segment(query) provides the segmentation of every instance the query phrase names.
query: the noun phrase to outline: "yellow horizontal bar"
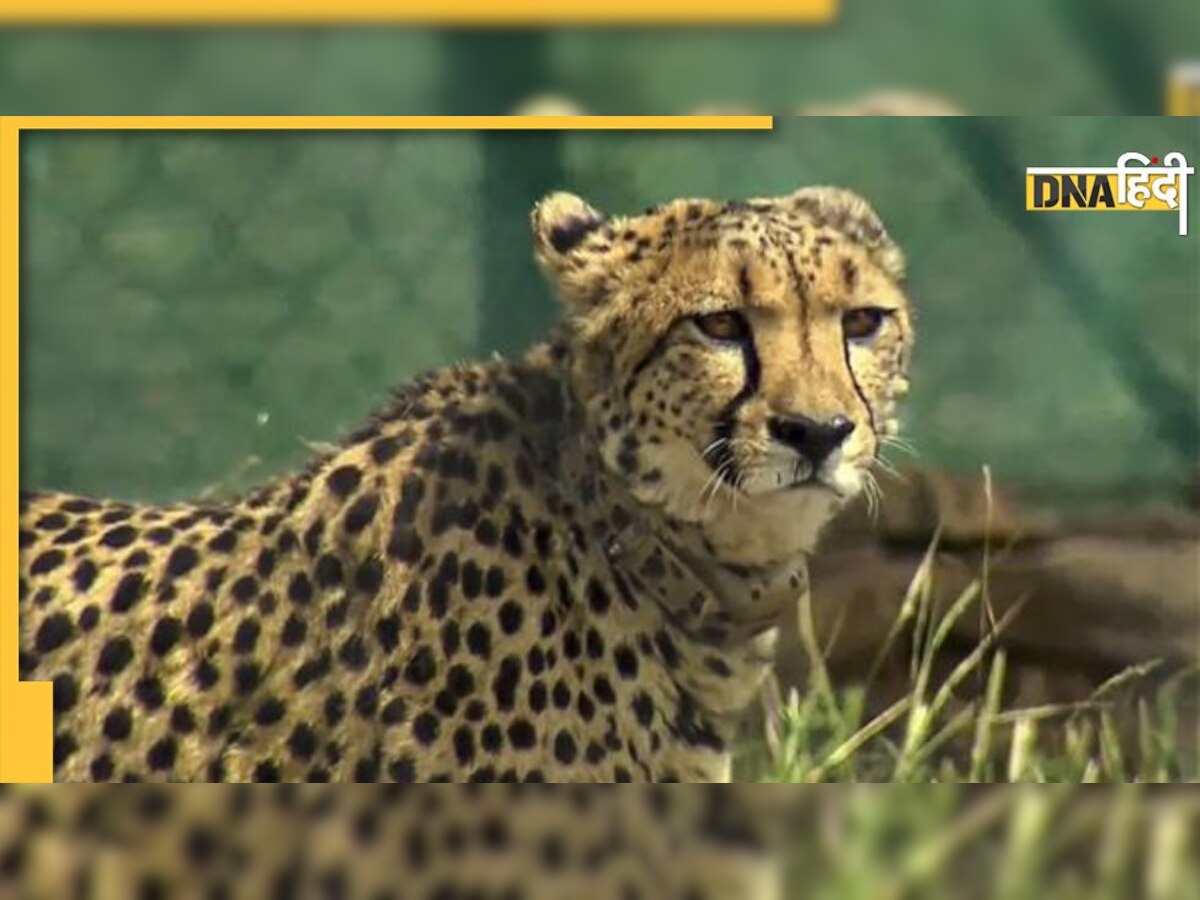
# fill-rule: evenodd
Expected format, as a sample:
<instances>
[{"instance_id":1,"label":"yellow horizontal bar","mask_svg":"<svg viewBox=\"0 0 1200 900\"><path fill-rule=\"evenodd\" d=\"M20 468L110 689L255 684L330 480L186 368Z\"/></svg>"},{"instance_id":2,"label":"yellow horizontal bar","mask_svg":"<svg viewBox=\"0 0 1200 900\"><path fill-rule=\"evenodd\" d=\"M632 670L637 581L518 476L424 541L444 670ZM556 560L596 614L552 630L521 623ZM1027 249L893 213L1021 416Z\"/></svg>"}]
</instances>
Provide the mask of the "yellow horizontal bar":
<instances>
[{"instance_id":1,"label":"yellow horizontal bar","mask_svg":"<svg viewBox=\"0 0 1200 900\"><path fill-rule=\"evenodd\" d=\"M582 116L25 116L11 117L8 122L23 130L771 130L772 116L741 115L667 116Z\"/></svg>"},{"instance_id":2,"label":"yellow horizontal bar","mask_svg":"<svg viewBox=\"0 0 1200 900\"><path fill-rule=\"evenodd\" d=\"M370 22L505 25L544 24L792 23L817 24L832 22L836 15L839 0L743 0L734 3L697 0L489 0L299 0L283 3L273 0L176 0L151 4L141 0L7 0L0 8L0 24L132 23L157 24L287 23L292 24Z\"/></svg>"}]
</instances>

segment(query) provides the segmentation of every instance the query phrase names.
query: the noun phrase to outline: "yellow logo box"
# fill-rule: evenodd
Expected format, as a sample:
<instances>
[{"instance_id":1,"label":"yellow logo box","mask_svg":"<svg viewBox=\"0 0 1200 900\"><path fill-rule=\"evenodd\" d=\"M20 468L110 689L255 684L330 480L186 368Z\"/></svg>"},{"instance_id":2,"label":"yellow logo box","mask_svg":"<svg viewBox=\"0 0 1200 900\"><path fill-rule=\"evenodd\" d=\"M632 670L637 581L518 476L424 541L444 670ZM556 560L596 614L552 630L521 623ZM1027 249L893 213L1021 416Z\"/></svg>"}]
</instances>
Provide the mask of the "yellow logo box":
<instances>
[{"instance_id":1,"label":"yellow logo box","mask_svg":"<svg viewBox=\"0 0 1200 900\"><path fill-rule=\"evenodd\" d=\"M1120 175L1088 173L1082 170L1075 172L1065 171L1058 173L1026 173L1026 210L1033 211L1173 211L1178 210L1178 200L1173 208L1168 201L1152 194L1139 204L1131 201L1129 195L1122 203L1119 187Z\"/></svg>"},{"instance_id":2,"label":"yellow logo box","mask_svg":"<svg viewBox=\"0 0 1200 900\"><path fill-rule=\"evenodd\" d=\"M1064 166L1050 167L1028 167L1025 171L1025 197L1027 211L1165 211L1178 213L1178 234L1185 237L1188 232L1187 190L1189 178L1194 172L1183 153L1175 150L1163 154L1161 162L1158 156L1148 156L1136 151L1128 151L1120 155L1115 166L1101 167Z\"/></svg>"}]
</instances>

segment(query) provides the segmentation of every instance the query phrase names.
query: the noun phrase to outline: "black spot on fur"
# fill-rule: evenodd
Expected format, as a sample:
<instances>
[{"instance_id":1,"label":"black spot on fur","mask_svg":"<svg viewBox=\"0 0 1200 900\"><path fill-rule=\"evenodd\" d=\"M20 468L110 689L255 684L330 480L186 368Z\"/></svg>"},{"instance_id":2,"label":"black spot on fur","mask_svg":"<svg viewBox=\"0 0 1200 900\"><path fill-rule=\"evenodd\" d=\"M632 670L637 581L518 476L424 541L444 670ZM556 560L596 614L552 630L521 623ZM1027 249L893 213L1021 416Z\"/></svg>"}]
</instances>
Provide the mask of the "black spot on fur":
<instances>
[{"instance_id":1,"label":"black spot on fur","mask_svg":"<svg viewBox=\"0 0 1200 900\"><path fill-rule=\"evenodd\" d=\"M118 635L107 642L102 648L97 660L96 671L103 676L110 676L118 674L125 669L133 657L133 648L130 639L123 635Z\"/></svg>"},{"instance_id":2,"label":"black spot on fur","mask_svg":"<svg viewBox=\"0 0 1200 900\"><path fill-rule=\"evenodd\" d=\"M33 575L39 575L48 573L52 571L62 564L65 559L65 554L60 550L56 549L52 549L42 553L35 558L30 567L30 573Z\"/></svg>"},{"instance_id":3,"label":"black spot on fur","mask_svg":"<svg viewBox=\"0 0 1200 900\"><path fill-rule=\"evenodd\" d=\"M164 656L176 645L182 635L183 627L179 620L172 616L165 616L156 623L150 638L150 647L153 653L159 656Z\"/></svg>"},{"instance_id":4,"label":"black spot on fur","mask_svg":"<svg viewBox=\"0 0 1200 900\"><path fill-rule=\"evenodd\" d=\"M60 612L49 615L40 625L36 633L34 643L35 650L40 654L46 654L59 648L71 638L74 632L74 626L67 614Z\"/></svg>"},{"instance_id":5,"label":"black spot on fur","mask_svg":"<svg viewBox=\"0 0 1200 900\"><path fill-rule=\"evenodd\" d=\"M198 562L198 555L192 547L186 545L175 548L167 559L166 572L169 577L178 577L184 575L192 570Z\"/></svg>"},{"instance_id":6,"label":"black spot on fur","mask_svg":"<svg viewBox=\"0 0 1200 900\"><path fill-rule=\"evenodd\" d=\"M71 579L76 591L82 593L87 591L93 583L97 574L97 567L90 559L83 559L76 566L72 574Z\"/></svg>"},{"instance_id":7,"label":"black spot on fur","mask_svg":"<svg viewBox=\"0 0 1200 900\"><path fill-rule=\"evenodd\" d=\"M574 216L550 229L549 239L552 246L558 253L566 253L578 245L582 240L607 221L604 216L598 214Z\"/></svg>"},{"instance_id":8,"label":"black spot on fur","mask_svg":"<svg viewBox=\"0 0 1200 900\"><path fill-rule=\"evenodd\" d=\"M357 467L350 465L343 465L331 471L327 477L326 483L330 491L340 497L346 497L357 489L361 481L361 472Z\"/></svg>"}]
</instances>

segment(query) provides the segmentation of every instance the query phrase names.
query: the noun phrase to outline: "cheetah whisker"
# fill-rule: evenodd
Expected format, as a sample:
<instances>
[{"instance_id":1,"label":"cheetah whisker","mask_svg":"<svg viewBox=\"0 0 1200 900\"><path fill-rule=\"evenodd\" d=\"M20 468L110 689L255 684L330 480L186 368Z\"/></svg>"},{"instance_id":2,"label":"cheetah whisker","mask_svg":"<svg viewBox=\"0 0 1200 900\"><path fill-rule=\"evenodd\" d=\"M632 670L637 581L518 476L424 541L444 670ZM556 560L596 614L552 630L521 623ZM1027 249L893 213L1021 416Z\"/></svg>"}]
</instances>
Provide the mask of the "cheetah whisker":
<instances>
[{"instance_id":1,"label":"cheetah whisker","mask_svg":"<svg viewBox=\"0 0 1200 900\"><path fill-rule=\"evenodd\" d=\"M873 461L875 465L888 474L898 478L902 477L900 472L897 466L880 453L876 455Z\"/></svg>"},{"instance_id":2,"label":"cheetah whisker","mask_svg":"<svg viewBox=\"0 0 1200 900\"><path fill-rule=\"evenodd\" d=\"M701 455L704 460L709 461L709 455L722 447L730 443L730 439L725 437L719 437L713 441L702 451Z\"/></svg>"},{"instance_id":3,"label":"cheetah whisker","mask_svg":"<svg viewBox=\"0 0 1200 900\"><path fill-rule=\"evenodd\" d=\"M913 458L918 458L920 454L914 443L906 438L893 435L884 435L880 437L880 446L889 449L893 448Z\"/></svg>"},{"instance_id":4,"label":"cheetah whisker","mask_svg":"<svg viewBox=\"0 0 1200 900\"><path fill-rule=\"evenodd\" d=\"M882 502L882 490L874 474L867 470L864 474L864 494L867 504L868 514L873 524L877 524Z\"/></svg>"},{"instance_id":5,"label":"cheetah whisker","mask_svg":"<svg viewBox=\"0 0 1200 900\"><path fill-rule=\"evenodd\" d=\"M701 488L699 498L703 505L702 514L702 519L707 519L709 510L712 500L720 490L722 478L729 464L727 460L714 470Z\"/></svg>"}]
</instances>

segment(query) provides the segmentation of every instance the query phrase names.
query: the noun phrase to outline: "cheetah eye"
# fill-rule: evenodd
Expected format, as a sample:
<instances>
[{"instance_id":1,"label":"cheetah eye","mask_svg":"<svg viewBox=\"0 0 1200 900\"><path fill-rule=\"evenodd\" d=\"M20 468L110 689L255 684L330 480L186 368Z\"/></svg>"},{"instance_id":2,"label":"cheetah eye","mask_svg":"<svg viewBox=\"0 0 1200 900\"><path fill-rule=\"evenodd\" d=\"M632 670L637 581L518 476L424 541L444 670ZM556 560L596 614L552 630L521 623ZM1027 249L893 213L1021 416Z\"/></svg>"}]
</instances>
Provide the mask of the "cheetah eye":
<instances>
[{"instance_id":1,"label":"cheetah eye","mask_svg":"<svg viewBox=\"0 0 1200 900\"><path fill-rule=\"evenodd\" d=\"M842 324L844 336L847 340L856 341L868 341L877 334L886 318L891 314L890 310L879 307L861 307L846 311L842 317Z\"/></svg>"},{"instance_id":2,"label":"cheetah eye","mask_svg":"<svg viewBox=\"0 0 1200 900\"><path fill-rule=\"evenodd\" d=\"M746 340L750 333L749 325L743 316L738 313L726 311L697 316L695 320L697 326L705 336L716 341L731 342L741 342Z\"/></svg>"}]
</instances>

